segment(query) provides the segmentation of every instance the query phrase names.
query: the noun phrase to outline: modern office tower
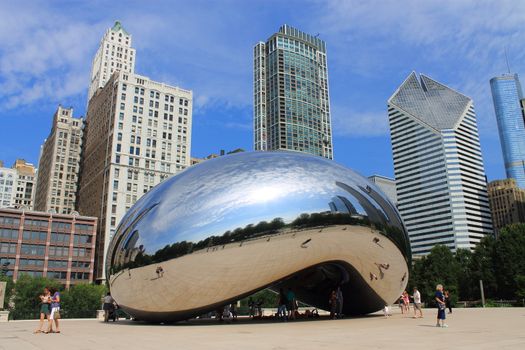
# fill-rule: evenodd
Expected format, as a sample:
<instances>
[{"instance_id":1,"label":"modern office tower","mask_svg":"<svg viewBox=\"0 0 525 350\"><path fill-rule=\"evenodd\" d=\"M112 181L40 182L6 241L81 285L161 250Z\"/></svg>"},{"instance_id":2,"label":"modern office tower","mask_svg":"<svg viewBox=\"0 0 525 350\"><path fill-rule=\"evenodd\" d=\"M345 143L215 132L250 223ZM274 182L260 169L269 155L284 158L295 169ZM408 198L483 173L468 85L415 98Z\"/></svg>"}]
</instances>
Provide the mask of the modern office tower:
<instances>
[{"instance_id":1,"label":"modern office tower","mask_svg":"<svg viewBox=\"0 0 525 350\"><path fill-rule=\"evenodd\" d=\"M27 162L23 159L17 159L13 167L17 173L16 189L14 201L14 206L17 208L32 210L33 209L35 192L37 180L37 173L35 168L33 164Z\"/></svg>"},{"instance_id":2,"label":"modern office tower","mask_svg":"<svg viewBox=\"0 0 525 350\"><path fill-rule=\"evenodd\" d=\"M414 71L408 77L388 100L388 110L395 172L398 207L410 237L413 255L428 254L435 244L445 245L453 250L460 248L472 249L484 235L493 233L484 169L473 103L471 99L422 74L419 79Z\"/></svg>"},{"instance_id":3,"label":"modern office tower","mask_svg":"<svg viewBox=\"0 0 525 350\"><path fill-rule=\"evenodd\" d=\"M525 188L525 128L524 115L522 107L522 88L517 74L506 74L492 78L490 82L495 111L507 177L516 179L517 185L521 188Z\"/></svg>"},{"instance_id":4,"label":"modern office tower","mask_svg":"<svg viewBox=\"0 0 525 350\"><path fill-rule=\"evenodd\" d=\"M53 122L50 133L41 148L41 152L39 161L37 189L35 196L35 210L40 211L48 211L52 210L56 213L69 214L75 211L76 199L80 161L83 122L82 118L77 118L73 117L73 108L64 108L59 105L53 117Z\"/></svg>"},{"instance_id":5,"label":"modern office tower","mask_svg":"<svg viewBox=\"0 0 525 350\"><path fill-rule=\"evenodd\" d=\"M57 279L67 288L77 283L89 283L93 281L94 253L97 219L93 217L86 217L75 215L52 214L43 212L7 209L0 209L0 266L4 267L8 276L12 276L15 282L20 275L25 274L35 277L45 277Z\"/></svg>"},{"instance_id":6,"label":"modern office tower","mask_svg":"<svg viewBox=\"0 0 525 350\"><path fill-rule=\"evenodd\" d=\"M522 189L517 186L516 179L509 179L492 181L488 185L488 196L492 213L493 224L495 232L499 232L502 228L510 224L517 223L525 223L525 189Z\"/></svg>"},{"instance_id":7,"label":"modern office tower","mask_svg":"<svg viewBox=\"0 0 525 350\"><path fill-rule=\"evenodd\" d=\"M88 93L88 102L94 94L97 89L101 88L116 70L130 73L134 73L135 59L135 50L131 46L132 36L126 32L119 21L116 21L113 27L108 29L102 39L98 50L92 64L91 76L91 80Z\"/></svg>"},{"instance_id":8,"label":"modern office tower","mask_svg":"<svg viewBox=\"0 0 525 350\"><path fill-rule=\"evenodd\" d=\"M265 42L259 42L254 48L254 150L294 150L321 156L333 159L326 48L325 42L315 36L307 34L287 25L283 26Z\"/></svg>"},{"instance_id":9,"label":"modern office tower","mask_svg":"<svg viewBox=\"0 0 525 350\"><path fill-rule=\"evenodd\" d=\"M14 199L16 188L17 174L16 170L12 168L8 168L3 166L3 162L0 162L0 208L10 207L14 206Z\"/></svg>"},{"instance_id":10,"label":"modern office tower","mask_svg":"<svg viewBox=\"0 0 525 350\"><path fill-rule=\"evenodd\" d=\"M379 187L386 195L389 200L395 205L397 205L396 183L394 179L385 176L377 175L373 175L368 177L368 179Z\"/></svg>"},{"instance_id":11,"label":"modern office tower","mask_svg":"<svg viewBox=\"0 0 525 350\"><path fill-rule=\"evenodd\" d=\"M170 175L182 170L190 165L192 108L192 92L153 81L142 76L119 71L114 73L104 87L96 92L89 103L84 134L78 209L81 215L95 216L99 218L96 257L96 278L100 280L105 278L104 264L107 248L119 222L129 208L145 193Z\"/></svg>"}]
</instances>

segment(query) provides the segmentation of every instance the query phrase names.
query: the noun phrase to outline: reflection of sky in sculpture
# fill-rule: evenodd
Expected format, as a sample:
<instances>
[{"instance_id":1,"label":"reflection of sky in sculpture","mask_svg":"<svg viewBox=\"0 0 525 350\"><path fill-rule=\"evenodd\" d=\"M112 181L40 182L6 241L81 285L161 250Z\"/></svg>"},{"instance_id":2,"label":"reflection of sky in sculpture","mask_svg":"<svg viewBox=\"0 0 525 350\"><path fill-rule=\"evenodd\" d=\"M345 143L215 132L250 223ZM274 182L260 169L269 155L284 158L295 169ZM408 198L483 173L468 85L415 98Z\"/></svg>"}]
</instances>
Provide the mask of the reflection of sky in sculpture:
<instances>
[{"instance_id":1,"label":"reflection of sky in sculpture","mask_svg":"<svg viewBox=\"0 0 525 350\"><path fill-rule=\"evenodd\" d=\"M143 245L147 253L151 254L168 244L183 241L196 242L213 235L222 235L225 231L264 221L270 221L277 217L283 218L287 224L302 213L317 213L330 211L329 204L335 196L342 196L347 198L355 208L358 214L367 216L365 210L358 200L335 182L343 183L359 193L362 202L365 197L369 208L376 208L379 212L383 212L379 205L362 189L370 186L374 191L382 193L379 189L362 177L332 161L319 157L293 152L252 152L226 156L206 161L187 170L163 182L140 199L122 220L127 225L135 219L134 217L145 209L157 204L152 210L139 220L134 229L140 232L137 245ZM126 227L119 227L115 239L119 236Z\"/></svg>"}]
</instances>

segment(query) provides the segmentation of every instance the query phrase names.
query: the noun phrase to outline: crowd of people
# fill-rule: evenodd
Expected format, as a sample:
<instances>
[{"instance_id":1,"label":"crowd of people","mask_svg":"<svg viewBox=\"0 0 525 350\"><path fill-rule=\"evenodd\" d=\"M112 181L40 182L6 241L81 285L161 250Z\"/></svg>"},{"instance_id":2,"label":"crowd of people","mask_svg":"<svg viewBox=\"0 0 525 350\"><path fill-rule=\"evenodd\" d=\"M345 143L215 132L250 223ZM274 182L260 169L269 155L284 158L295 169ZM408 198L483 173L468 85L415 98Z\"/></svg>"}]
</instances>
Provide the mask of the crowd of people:
<instances>
[{"instance_id":1,"label":"crowd of people","mask_svg":"<svg viewBox=\"0 0 525 350\"><path fill-rule=\"evenodd\" d=\"M45 287L40 297L40 323L34 333L60 333L60 294L56 289ZM277 312L274 316L283 321L294 320L301 317L319 317L317 310L306 310L305 314L301 315L298 310L298 301L294 292L290 287L286 290L280 288L277 301ZM411 299L413 307L413 318L423 318L422 299L421 294L415 286L411 295L405 290L399 298L398 303L402 314L410 315ZM434 300L438 308L436 326L446 328L446 308L452 313L451 295L448 290L444 290L443 285L437 284ZM343 293L340 285L331 291L328 300L331 320L343 318ZM116 312L118 306L109 291L103 300L104 322L117 319ZM237 319L237 313L234 302L225 306L216 312L216 317L222 321L229 321ZM248 300L249 318L263 317L262 306L262 298L255 301L250 296ZM385 306L383 310L386 317L391 316L389 307ZM47 325L44 324L47 319Z\"/></svg>"}]
</instances>

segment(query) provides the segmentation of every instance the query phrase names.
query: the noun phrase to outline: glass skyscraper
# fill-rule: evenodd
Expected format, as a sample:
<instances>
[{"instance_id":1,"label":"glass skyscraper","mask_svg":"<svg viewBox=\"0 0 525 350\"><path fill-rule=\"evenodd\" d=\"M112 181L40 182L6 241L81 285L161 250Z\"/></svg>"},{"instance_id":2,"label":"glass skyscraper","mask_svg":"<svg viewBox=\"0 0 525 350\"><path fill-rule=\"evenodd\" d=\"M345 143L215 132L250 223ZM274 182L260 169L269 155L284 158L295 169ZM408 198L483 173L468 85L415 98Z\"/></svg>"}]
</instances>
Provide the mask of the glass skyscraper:
<instances>
[{"instance_id":1,"label":"glass skyscraper","mask_svg":"<svg viewBox=\"0 0 525 350\"><path fill-rule=\"evenodd\" d=\"M453 250L460 248L472 249L486 235L493 233L484 168L473 101L469 98L424 75L419 78L413 71L388 101L388 109L397 193L398 207L410 238L413 255L427 255L435 244L442 244Z\"/></svg>"},{"instance_id":2,"label":"glass skyscraper","mask_svg":"<svg viewBox=\"0 0 525 350\"><path fill-rule=\"evenodd\" d=\"M523 109L523 98L521 85L517 74L506 74L492 78L490 82L495 111L506 172L508 178L514 178L520 188L525 188L525 127Z\"/></svg>"},{"instance_id":3,"label":"glass skyscraper","mask_svg":"<svg viewBox=\"0 0 525 350\"><path fill-rule=\"evenodd\" d=\"M326 48L325 41L287 25L283 26L265 42L259 42L254 48L254 150L294 150L321 156L333 159L328 83Z\"/></svg>"}]
</instances>

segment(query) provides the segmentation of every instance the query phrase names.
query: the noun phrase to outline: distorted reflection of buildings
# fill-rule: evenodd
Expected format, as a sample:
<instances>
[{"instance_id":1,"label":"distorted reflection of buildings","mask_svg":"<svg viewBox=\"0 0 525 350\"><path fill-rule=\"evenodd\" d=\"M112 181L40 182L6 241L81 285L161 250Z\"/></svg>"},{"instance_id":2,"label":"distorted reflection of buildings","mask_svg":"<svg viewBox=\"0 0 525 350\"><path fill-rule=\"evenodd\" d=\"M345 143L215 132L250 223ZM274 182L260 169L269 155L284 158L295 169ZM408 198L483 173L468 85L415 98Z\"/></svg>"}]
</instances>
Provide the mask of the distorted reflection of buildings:
<instances>
[{"instance_id":1,"label":"distorted reflection of buildings","mask_svg":"<svg viewBox=\"0 0 525 350\"><path fill-rule=\"evenodd\" d=\"M191 167L154 188L132 207L121 222L110 245L107 263L112 294L122 308L139 319L155 321L182 320L214 310L263 289L292 288L301 302L324 309L328 309L327 298L332 289L340 287L347 301L344 311L348 315L377 311L396 298L405 286L411 254L407 236L394 206L376 186L364 178L328 159L297 152L274 152L247 152L211 159ZM143 289L162 296L162 301L139 298L133 291ZM380 275L376 264L388 264L390 268L381 279L369 281L369 273ZM161 265L164 278L159 278L155 271Z\"/></svg>"}]
</instances>

